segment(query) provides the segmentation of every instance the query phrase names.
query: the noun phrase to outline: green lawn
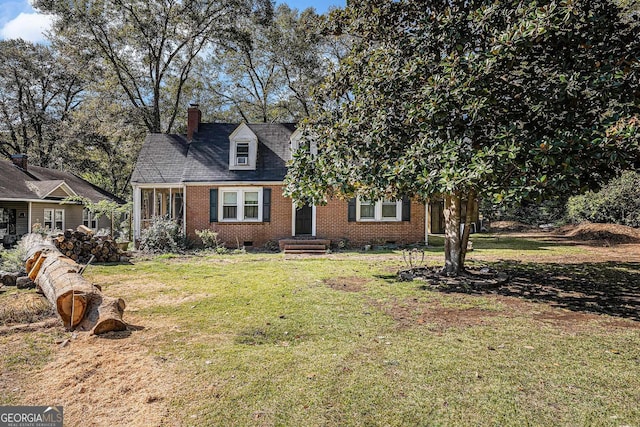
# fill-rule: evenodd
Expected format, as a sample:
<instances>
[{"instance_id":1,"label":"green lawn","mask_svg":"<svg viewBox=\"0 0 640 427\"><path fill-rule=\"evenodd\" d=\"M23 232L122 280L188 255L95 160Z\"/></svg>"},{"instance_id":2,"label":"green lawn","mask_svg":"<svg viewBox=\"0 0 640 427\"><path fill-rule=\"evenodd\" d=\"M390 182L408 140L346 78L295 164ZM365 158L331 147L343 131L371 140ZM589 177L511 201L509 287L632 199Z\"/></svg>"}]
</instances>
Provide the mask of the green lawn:
<instances>
[{"instance_id":1,"label":"green lawn","mask_svg":"<svg viewBox=\"0 0 640 427\"><path fill-rule=\"evenodd\" d=\"M151 357L165 362L172 375L181 378L181 385L166 400L168 417L178 425L387 426L455 425L538 426L640 426L640 325L633 312L612 312L613 316L589 309L590 300L581 305L566 305L561 297L570 290L561 288L556 299L490 292L458 293L432 289L421 281L397 282L393 274L404 265L399 252L369 254L353 253L316 258L287 258L281 254L169 257L115 266L92 266L86 274L110 295L123 296L129 305L125 318L140 329L121 339L143 343ZM502 259L529 257L538 261L568 253L588 259L584 248L547 243L479 238L470 261L476 267ZM625 290L639 294L631 283L640 275L640 263L630 263L616 271L630 281ZM28 362L8 352L0 361L7 370ZM41 333L29 338L28 350L42 344ZM437 250L428 254L427 263L436 265L442 256ZM579 271L562 271L569 276ZM153 339L143 339L153 332Z\"/></svg>"}]
</instances>

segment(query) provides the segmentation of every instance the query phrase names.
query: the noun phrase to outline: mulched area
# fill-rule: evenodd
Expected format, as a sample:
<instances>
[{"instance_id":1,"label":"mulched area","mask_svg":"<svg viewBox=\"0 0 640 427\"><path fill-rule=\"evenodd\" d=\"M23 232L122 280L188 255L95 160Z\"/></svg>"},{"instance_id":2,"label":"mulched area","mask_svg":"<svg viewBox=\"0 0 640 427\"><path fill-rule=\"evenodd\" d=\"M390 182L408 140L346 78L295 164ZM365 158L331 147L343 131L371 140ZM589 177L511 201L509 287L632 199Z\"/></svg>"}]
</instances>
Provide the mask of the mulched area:
<instances>
[{"instance_id":1,"label":"mulched area","mask_svg":"<svg viewBox=\"0 0 640 427\"><path fill-rule=\"evenodd\" d=\"M562 233L564 230L564 236L575 240L586 241L600 241L607 242L611 244L632 243L640 243L640 230L632 227L614 224L583 223L576 226L568 226L558 230Z\"/></svg>"}]
</instances>

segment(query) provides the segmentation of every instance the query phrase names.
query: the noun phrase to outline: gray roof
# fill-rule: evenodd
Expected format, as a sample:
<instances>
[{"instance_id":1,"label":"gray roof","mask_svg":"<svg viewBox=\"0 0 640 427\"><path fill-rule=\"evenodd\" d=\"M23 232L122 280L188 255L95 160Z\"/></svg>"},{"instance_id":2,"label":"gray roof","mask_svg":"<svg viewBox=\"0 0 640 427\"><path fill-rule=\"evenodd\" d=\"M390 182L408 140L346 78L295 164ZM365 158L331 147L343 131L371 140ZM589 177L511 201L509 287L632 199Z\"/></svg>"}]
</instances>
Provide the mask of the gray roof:
<instances>
[{"instance_id":1,"label":"gray roof","mask_svg":"<svg viewBox=\"0 0 640 427\"><path fill-rule=\"evenodd\" d=\"M258 139L256 170L229 170L230 135L240 124L220 123L201 123L190 144L183 135L152 134L148 135L138 158L131 182L140 183L161 183L237 181L257 182L272 181L282 181L287 171L286 164L288 153L290 136L295 130L295 124L288 123L280 124L252 124L248 125Z\"/></svg>"},{"instance_id":2,"label":"gray roof","mask_svg":"<svg viewBox=\"0 0 640 427\"><path fill-rule=\"evenodd\" d=\"M44 198L61 185L65 182L61 180L48 180L44 181L25 181L30 190L36 194L40 198Z\"/></svg>"},{"instance_id":3,"label":"gray roof","mask_svg":"<svg viewBox=\"0 0 640 427\"><path fill-rule=\"evenodd\" d=\"M70 188L80 196L86 197L94 203L103 200L111 200L124 204L123 200L71 173L47 168L29 165L26 172L12 163L13 162L0 160L0 199L51 200L60 200L60 197L47 197L48 194L64 182Z\"/></svg>"},{"instance_id":4,"label":"gray roof","mask_svg":"<svg viewBox=\"0 0 640 427\"><path fill-rule=\"evenodd\" d=\"M131 182L150 183L175 183L181 181L189 144L184 136L163 134L148 134L139 154L137 162L131 178Z\"/></svg>"}]
</instances>

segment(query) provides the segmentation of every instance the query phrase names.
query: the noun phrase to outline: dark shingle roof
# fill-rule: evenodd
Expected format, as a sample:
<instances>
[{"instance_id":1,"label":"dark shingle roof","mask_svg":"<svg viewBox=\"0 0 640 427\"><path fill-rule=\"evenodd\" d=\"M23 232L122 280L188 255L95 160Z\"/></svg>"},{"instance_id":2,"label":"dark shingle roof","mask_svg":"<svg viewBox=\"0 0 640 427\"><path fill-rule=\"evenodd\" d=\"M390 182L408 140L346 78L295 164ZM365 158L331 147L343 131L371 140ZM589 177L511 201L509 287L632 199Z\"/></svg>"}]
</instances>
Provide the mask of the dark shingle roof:
<instances>
[{"instance_id":1,"label":"dark shingle roof","mask_svg":"<svg viewBox=\"0 0 640 427\"><path fill-rule=\"evenodd\" d=\"M143 183L173 183L181 181L189 144L184 136L163 134L148 134L138 157L135 168L132 175L131 181Z\"/></svg>"},{"instance_id":2,"label":"dark shingle roof","mask_svg":"<svg viewBox=\"0 0 640 427\"><path fill-rule=\"evenodd\" d=\"M138 158L132 182L140 183L235 181L282 181L287 171L286 164L288 153L290 136L295 130L295 125L290 123L280 124L252 124L248 125L258 139L256 170L229 170L229 156L230 144L229 137L240 124L220 123L202 123L190 144L183 136L154 134L148 136Z\"/></svg>"},{"instance_id":3,"label":"dark shingle roof","mask_svg":"<svg viewBox=\"0 0 640 427\"><path fill-rule=\"evenodd\" d=\"M25 171L15 166L12 162L0 160L0 199L40 199L56 188L63 182L79 195L87 198L94 202L102 200L112 200L122 204L123 200L71 173L37 166L31 166Z\"/></svg>"}]
</instances>

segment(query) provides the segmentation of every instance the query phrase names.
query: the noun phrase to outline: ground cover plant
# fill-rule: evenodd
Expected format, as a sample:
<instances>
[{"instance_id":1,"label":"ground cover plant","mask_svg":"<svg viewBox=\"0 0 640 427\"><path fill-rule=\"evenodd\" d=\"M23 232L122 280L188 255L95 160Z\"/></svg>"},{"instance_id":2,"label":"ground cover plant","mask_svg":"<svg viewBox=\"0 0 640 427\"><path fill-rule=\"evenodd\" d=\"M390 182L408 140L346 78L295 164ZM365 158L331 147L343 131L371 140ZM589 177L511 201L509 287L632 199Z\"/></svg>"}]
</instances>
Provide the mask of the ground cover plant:
<instances>
[{"instance_id":1,"label":"ground cover plant","mask_svg":"<svg viewBox=\"0 0 640 427\"><path fill-rule=\"evenodd\" d=\"M405 266L400 251L344 253L313 257L274 254L206 255L151 258L116 266L91 266L86 274L108 294L121 295L128 303L126 315L131 330L98 338L68 333L57 327L11 332L11 321L0 329L1 404L64 404L66 421L73 426L89 419L93 425L392 425L639 425L640 417L640 245L628 244L603 247L601 242L578 242L544 232L517 236L494 235L474 236L468 263L474 270L493 269L507 272L510 281L502 286L465 289L420 281L400 282L395 273ZM425 264L436 267L442 256L442 247L426 251ZM12 290L0 295L0 304L15 296Z\"/></svg>"}]
</instances>

